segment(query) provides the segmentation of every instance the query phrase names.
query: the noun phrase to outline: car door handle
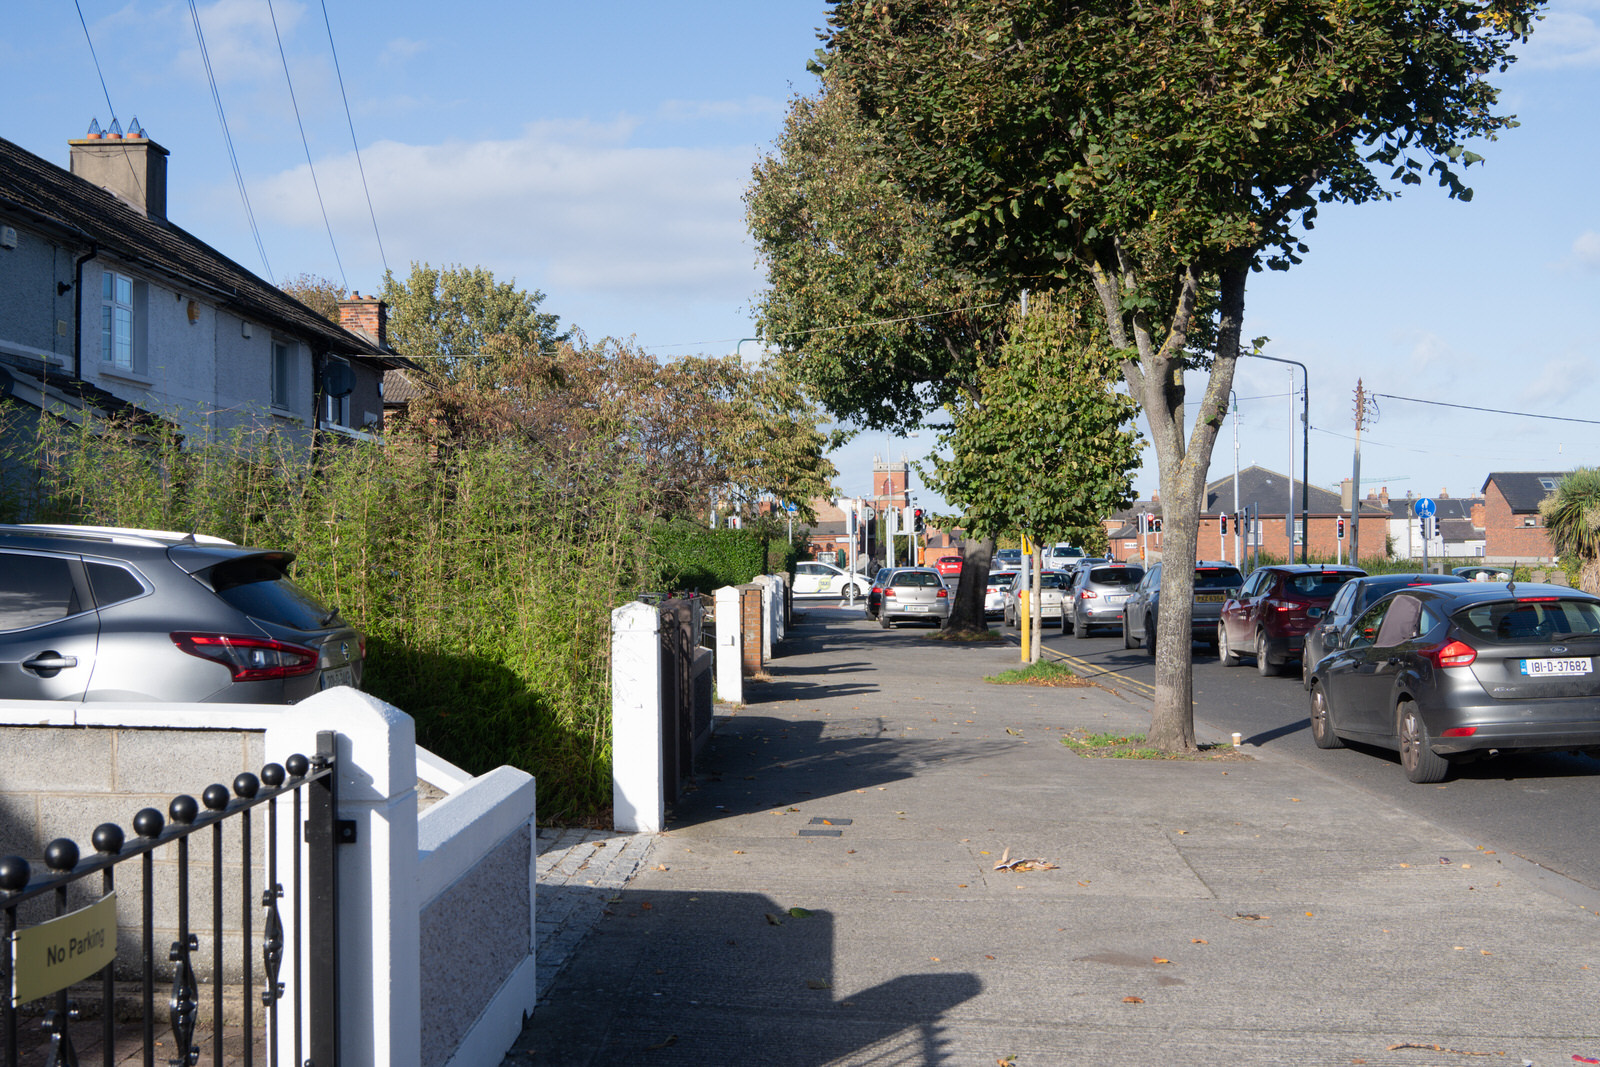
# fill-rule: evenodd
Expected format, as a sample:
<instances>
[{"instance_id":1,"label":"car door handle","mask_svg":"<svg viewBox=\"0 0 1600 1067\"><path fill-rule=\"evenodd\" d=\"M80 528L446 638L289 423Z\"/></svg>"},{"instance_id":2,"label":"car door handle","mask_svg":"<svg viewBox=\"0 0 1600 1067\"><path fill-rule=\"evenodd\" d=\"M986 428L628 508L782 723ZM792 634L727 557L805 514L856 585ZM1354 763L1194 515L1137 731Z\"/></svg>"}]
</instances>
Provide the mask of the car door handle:
<instances>
[{"instance_id":1,"label":"car door handle","mask_svg":"<svg viewBox=\"0 0 1600 1067\"><path fill-rule=\"evenodd\" d=\"M52 650L39 654L31 659L22 662L21 666L25 669L36 672L56 671L77 666L78 662L76 656L64 656Z\"/></svg>"}]
</instances>

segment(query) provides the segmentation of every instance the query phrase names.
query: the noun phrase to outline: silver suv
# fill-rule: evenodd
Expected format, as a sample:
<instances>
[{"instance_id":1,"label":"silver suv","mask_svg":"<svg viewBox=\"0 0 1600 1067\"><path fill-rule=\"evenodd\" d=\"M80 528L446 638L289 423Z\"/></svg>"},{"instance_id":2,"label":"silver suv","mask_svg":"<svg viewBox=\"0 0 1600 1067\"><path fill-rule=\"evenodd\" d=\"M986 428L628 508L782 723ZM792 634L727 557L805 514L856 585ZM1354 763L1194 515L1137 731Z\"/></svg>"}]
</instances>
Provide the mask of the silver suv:
<instances>
[{"instance_id":1,"label":"silver suv","mask_svg":"<svg viewBox=\"0 0 1600 1067\"><path fill-rule=\"evenodd\" d=\"M1225 601L1243 585L1245 579L1237 567L1225 561L1197 561L1194 573L1191 637L1215 646L1217 639L1216 627ZM1159 601L1162 565L1156 562L1145 574L1124 604L1121 618L1124 647L1130 649L1142 644L1149 655L1155 655L1155 638L1159 615Z\"/></svg>"},{"instance_id":2,"label":"silver suv","mask_svg":"<svg viewBox=\"0 0 1600 1067\"><path fill-rule=\"evenodd\" d=\"M103 527L0 525L0 699L292 703L332 686L361 684L366 640L346 621L298 587L288 576L293 553L246 548L212 536Z\"/></svg>"}]
</instances>

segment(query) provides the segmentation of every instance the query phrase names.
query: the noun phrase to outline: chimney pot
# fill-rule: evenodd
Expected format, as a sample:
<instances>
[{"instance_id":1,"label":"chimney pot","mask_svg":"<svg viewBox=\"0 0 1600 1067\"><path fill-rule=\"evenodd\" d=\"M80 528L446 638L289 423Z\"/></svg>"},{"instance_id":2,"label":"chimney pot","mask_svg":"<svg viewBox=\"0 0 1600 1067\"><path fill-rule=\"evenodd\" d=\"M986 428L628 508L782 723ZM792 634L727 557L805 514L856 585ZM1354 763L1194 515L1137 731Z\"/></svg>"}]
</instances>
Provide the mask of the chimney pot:
<instances>
[{"instance_id":1,"label":"chimney pot","mask_svg":"<svg viewBox=\"0 0 1600 1067\"><path fill-rule=\"evenodd\" d=\"M167 149L142 135L130 141L122 137L119 126L113 121L111 141L98 134L96 121L84 139L70 141L70 173L104 189L147 217L162 221L166 221L167 179Z\"/></svg>"}]
</instances>

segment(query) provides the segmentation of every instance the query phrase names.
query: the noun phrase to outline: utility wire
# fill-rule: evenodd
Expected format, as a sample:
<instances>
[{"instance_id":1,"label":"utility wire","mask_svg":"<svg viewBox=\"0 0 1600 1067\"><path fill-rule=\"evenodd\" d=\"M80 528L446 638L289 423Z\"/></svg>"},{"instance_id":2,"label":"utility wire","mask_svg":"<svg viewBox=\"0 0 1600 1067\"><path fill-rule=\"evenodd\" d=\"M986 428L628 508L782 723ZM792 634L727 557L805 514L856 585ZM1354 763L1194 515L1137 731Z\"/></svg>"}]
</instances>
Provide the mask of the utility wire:
<instances>
[{"instance_id":1,"label":"utility wire","mask_svg":"<svg viewBox=\"0 0 1600 1067\"><path fill-rule=\"evenodd\" d=\"M188 4L196 34L200 52L207 75L209 85L223 131L226 146L251 231L269 281L276 285L256 220L250 204L242 172L227 123L214 72L206 45L195 0L189 0Z\"/></svg>"},{"instance_id":2,"label":"utility wire","mask_svg":"<svg viewBox=\"0 0 1600 1067\"><path fill-rule=\"evenodd\" d=\"M1600 420L1595 420L1520 412L1421 399L1394 395L1373 393L1372 396L1421 404L1498 414L1555 421L1562 421L1594 425L1600 425Z\"/></svg>"},{"instance_id":3,"label":"utility wire","mask_svg":"<svg viewBox=\"0 0 1600 1067\"><path fill-rule=\"evenodd\" d=\"M338 58L326 5L326 0L322 0L322 8L341 96L351 135L361 181L368 206L373 227L386 275L390 272L376 218L354 128Z\"/></svg>"},{"instance_id":4,"label":"utility wire","mask_svg":"<svg viewBox=\"0 0 1600 1067\"><path fill-rule=\"evenodd\" d=\"M290 96L313 185L335 260L340 273L342 285L348 290L348 284L321 192L293 85L289 67L275 15L272 0L266 0Z\"/></svg>"},{"instance_id":5,"label":"utility wire","mask_svg":"<svg viewBox=\"0 0 1600 1067\"><path fill-rule=\"evenodd\" d=\"M111 99L99 61L92 42L92 38L79 0L74 0L91 54L112 119L115 120L115 110L111 103Z\"/></svg>"}]
</instances>

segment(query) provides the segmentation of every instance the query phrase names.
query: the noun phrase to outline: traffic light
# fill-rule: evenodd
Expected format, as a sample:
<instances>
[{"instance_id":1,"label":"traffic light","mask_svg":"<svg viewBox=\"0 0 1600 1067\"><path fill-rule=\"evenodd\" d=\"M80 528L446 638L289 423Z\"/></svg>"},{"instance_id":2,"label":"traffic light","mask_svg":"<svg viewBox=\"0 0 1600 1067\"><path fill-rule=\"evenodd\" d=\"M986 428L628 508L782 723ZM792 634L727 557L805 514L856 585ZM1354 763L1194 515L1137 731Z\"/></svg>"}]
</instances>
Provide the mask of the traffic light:
<instances>
[{"instance_id":1,"label":"traffic light","mask_svg":"<svg viewBox=\"0 0 1600 1067\"><path fill-rule=\"evenodd\" d=\"M1151 527L1153 532L1159 533L1162 528L1162 518L1158 515L1151 515Z\"/></svg>"},{"instance_id":2,"label":"traffic light","mask_svg":"<svg viewBox=\"0 0 1600 1067\"><path fill-rule=\"evenodd\" d=\"M1224 514L1220 516L1220 533L1222 536L1226 536L1228 531L1228 516Z\"/></svg>"},{"instance_id":3,"label":"traffic light","mask_svg":"<svg viewBox=\"0 0 1600 1067\"><path fill-rule=\"evenodd\" d=\"M1341 515L1337 520L1337 538L1342 541L1345 537L1345 519Z\"/></svg>"},{"instance_id":4,"label":"traffic light","mask_svg":"<svg viewBox=\"0 0 1600 1067\"><path fill-rule=\"evenodd\" d=\"M913 528L915 533L920 534L925 531L925 522L923 509L919 507L914 510L913 523Z\"/></svg>"}]
</instances>

